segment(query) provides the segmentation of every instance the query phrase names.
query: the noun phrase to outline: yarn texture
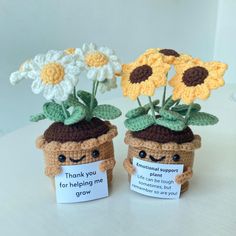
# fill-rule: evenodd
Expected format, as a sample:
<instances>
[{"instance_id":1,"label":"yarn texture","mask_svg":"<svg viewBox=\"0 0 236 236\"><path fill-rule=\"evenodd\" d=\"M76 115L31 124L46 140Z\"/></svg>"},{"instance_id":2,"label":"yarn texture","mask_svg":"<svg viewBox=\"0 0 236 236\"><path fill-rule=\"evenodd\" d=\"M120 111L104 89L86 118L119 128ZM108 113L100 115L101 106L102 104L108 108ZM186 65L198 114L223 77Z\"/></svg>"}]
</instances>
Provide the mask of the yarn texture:
<instances>
[{"instance_id":1,"label":"yarn texture","mask_svg":"<svg viewBox=\"0 0 236 236\"><path fill-rule=\"evenodd\" d=\"M134 137L133 132L127 131L125 139L125 143L129 145L127 158L124 160L123 165L128 173L130 180L130 175L135 174L135 169L133 165L132 166L134 156L135 157L144 161L151 162L155 161L156 163L165 164L184 164L184 172L181 174L176 176L175 182L181 185L181 192L187 191L188 187L188 182L192 177L193 173L192 169L194 161L194 150L201 147L201 139L199 135L194 135L192 141L183 143L170 142L164 143L160 143L156 141L152 141L146 140L139 138ZM145 151L145 157L140 157L140 152ZM180 159L176 160L174 156L178 155Z\"/></svg>"},{"instance_id":2,"label":"yarn texture","mask_svg":"<svg viewBox=\"0 0 236 236\"><path fill-rule=\"evenodd\" d=\"M47 141L44 135L40 136L36 141L36 146L44 151L45 161L45 175L54 179L55 176L61 173L61 165L77 165L86 164L97 161L103 160L99 167L101 171L107 171L108 182L111 183L112 179L112 171L115 165L114 151L112 139L117 135L117 128L113 125L107 122L108 131L95 138L91 138L86 140L80 141L68 141L64 142L54 141ZM93 154L96 153L96 156Z\"/></svg>"},{"instance_id":3,"label":"yarn texture","mask_svg":"<svg viewBox=\"0 0 236 236\"><path fill-rule=\"evenodd\" d=\"M132 132L133 137L139 138L141 139L155 141L155 142L162 143L175 142L179 144L193 141L194 137L192 130L188 127L181 131L173 131L169 129L162 126L156 125L152 125L145 129L140 131L134 132Z\"/></svg>"},{"instance_id":4,"label":"yarn texture","mask_svg":"<svg viewBox=\"0 0 236 236\"><path fill-rule=\"evenodd\" d=\"M56 141L63 143L66 142L71 141L78 142L93 138L96 138L102 135L107 133L109 130L109 123L101 120L97 118L93 118L90 122L83 120L77 123L68 126L60 122L56 122L49 126L49 127L44 133L44 137L47 142Z\"/></svg>"}]
</instances>

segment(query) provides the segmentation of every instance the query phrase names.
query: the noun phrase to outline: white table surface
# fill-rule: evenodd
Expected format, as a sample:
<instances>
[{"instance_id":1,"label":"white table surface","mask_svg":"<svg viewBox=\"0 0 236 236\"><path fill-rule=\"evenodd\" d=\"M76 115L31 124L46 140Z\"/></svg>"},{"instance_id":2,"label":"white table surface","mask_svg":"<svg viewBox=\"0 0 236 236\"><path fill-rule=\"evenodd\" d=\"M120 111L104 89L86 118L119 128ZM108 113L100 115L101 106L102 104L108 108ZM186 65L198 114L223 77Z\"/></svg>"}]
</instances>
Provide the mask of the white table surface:
<instances>
[{"instance_id":1,"label":"white table surface","mask_svg":"<svg viewBox=\"0 0 236 236\"><path fill-rule=\"evenodd\" d=\"M236 91L236 86L226 86L213 95L208 101L204 103L203 109L216 115L220 118L220 123L213 127L206 127L194 128L194 132L202 135L202 148L196 152L196 157L194 167L194 174L189 191L183 194L179 200L163 200L143 196L129 190L127 176L122 166L122 162L126 156L127 147L123 142L125 130L122 123L123 117L114 122L119 128L119 136L114 140L117 164L114 171L114 179L111 194L108 198L84 203L72 204L56 204L50 180L44 174L43 153L35 148L35 138L47 128L49 122L44 122L33 124L6 135L0 139L1 163L0 181L1 186L0 195L0 235L78 235L88 236L97 235L148 235L215 235L236 235L236 121L236 104L229 96ZM131 102L122 98L111 101L121 107L124 111L131 107Z\"/></svg>"}]
</instances>

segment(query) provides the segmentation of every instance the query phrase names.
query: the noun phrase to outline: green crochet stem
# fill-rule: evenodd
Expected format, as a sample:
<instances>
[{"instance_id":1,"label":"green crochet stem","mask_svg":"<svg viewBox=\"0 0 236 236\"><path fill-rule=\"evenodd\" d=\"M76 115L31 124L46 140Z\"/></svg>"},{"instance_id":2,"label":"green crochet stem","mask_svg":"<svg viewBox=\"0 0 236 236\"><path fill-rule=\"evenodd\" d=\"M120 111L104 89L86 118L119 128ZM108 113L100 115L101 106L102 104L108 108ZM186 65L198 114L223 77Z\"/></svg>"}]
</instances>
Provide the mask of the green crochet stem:
<instances>
[{"instance_id":1,"label":"green crochet stem","mask_svg":"<svg viewBox=\"0 0 236 236\"><path fill-rule=\"evenodd\" d=\"M179 104L181 100L180 99L176 102L175 106L179 105Z\"/></svg>"},{"instance_id":2,"label":"green crochet stem","mask_svg":"<svg viewBox=\"0 0 236 236\"><path fill-rule=\"evenodd\" d=\"M66 109L63 102L61 104L65 118L67 119L69 117L67 111L66 113Z\"/></svg>"},{"instance_id":3,"label":"green crochet stem","mask_svg":"<svg viewBox=\"0 0 236 236\"><path fill-rule=\"evenodd\" d=\"M142 107L142 105L140 100L137 96L137 101L140 107Z\"/></svg>"},{"instance_id":4,"label":"green crochet stem","mask_svg":"<svg viewBox=\"0 0 236 236\"><path fill-rule=\"evenodd\" d=\"M166 100L166 95L167 85L164 86L162 101L162 106L163 108ZM166 77L168 80L168 74L167 72Z\"/></svg>"},{"instance_id":5,"label":"green crochet stem","mask_svg":"<svg viewBox=\"0 0 236 236\"><path fill-rule=\"evenodd\" d=\"M164 106L166 98L166 90L167 86L164 86L164 88L162 100L162 108ZM167 76L168 76L168 75L167 74Z\"/></svg>"},{"instance_id":6,"label":"green crochet stem","mask_svg":"<svg viewBox=\"0 0 236 236\"><path fill-rule=\"evenodd\" d=\"M185 122L187 122L189 118L193 104L191 103L188 108L185 118Z\"/></svg>"},{"instance_id":7,"label":"green crochet stem","mask_svg":"<svg viewBox=\"0 0 236 236\"><path fill-rule=\"evenodd\" d=\"M99 84L98 80L95 87L95 98L96 96Z\"/></svg>"},{"instance_id":8,"label":"green crochet stem","mask_svg":"<svg viewBox=\"0 0 236 236\"><path fill-rule=\"evenodd\" d=\"M148 96L149 100L149 102L151 109L152 115L155 120L156 116L155 118L155 112L153 104L150 96Z\"/></svg>"},{"instance_id":9,"label":"green crochet stem","mask_svg":"<svg viewBox=\"0 0 236 236\"><path fill-rule=\"evenodd\" d=\"M92 118L93 106L97 91L99 83L99 82L95 80L94 82L93 80L92 95L90 103L90 115L89 120L93 119Z\"/></svg>"},{"instance_id":10,"label":"green crochet stem","mask_svg":"<svg viewBox=\"0 0 236 236\"><path fill-rule=\"evenodd\" d=\"M75 98L77 98L76 93L76 87L74 87L73 92L74 99Z\"/></svg>"},{"instance_id":11,"label":"green crochet stem","mask_svg":"<svg viewBox=\"0 0 236 236\"><path fill-rule=\"evenodd\" d=\"M96 81L93 81L92 91L92 95L90 103L90 114L92 111L94 100L95 95L93 94L95 93Z\"/></svg>"}]
</instances>

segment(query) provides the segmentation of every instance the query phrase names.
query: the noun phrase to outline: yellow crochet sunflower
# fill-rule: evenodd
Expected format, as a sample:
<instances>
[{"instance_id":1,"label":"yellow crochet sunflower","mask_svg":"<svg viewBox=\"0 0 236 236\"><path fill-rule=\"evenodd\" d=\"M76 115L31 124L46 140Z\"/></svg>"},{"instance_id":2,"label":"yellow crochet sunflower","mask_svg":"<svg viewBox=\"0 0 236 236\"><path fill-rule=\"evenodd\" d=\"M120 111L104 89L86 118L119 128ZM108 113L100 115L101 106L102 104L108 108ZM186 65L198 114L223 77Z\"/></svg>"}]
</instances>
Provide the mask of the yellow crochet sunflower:
<instances>
[{"instance_id":1,"label":"yellow crochet sunflower","mask_svg":"<svg viewBox=\"0 0 236 236\"><path fill-rule=\"evenodd\" d=\"M185 104L190 104L197 98L205 100L210 96L210 91L219 87L223 86L224 84L223 76L226 69L227 69L227 65L223 63L219 62L208 62L204 63L198 59L195 59L185 64L180 64L175 66L176 73L174 77L168 82L174 88L173 93L173 100L182 99Z\"/></svg>"},{"instance_id":2,"label":"yellow crochet sunflower","mask_svg":"<svg viewBox=\"0 0 236 236\"><path fill-rule=\"evenodd\" d=\"M185 63L193 59L190 55L185 54L181 54L176 51L172 49L166 49L154 48L150 48L152 49L148 49L143 55L144 56L148 56L152 54L160 54L162 57L164 62L171 65L174 64L174 65L177 64Z\"/></svg>"},{"instance_id":3,"label":"yellow crochet sunflower","mask_svg":"<svg viewBox=\"0 0 236 236\"><path fill-rule=\"evenodd\" d=\"M122 67L122 77L121 84L124 96L129 96L133 100L137 99L137 97L141 95L148 96L153 96L156 88L166 85L166 76L171 66L163 61L161 55L157 53L153 53L149 55L145 54L141 55L137 60L132 63L128 64L124 64Z\"/></svg>"}]
</instances>

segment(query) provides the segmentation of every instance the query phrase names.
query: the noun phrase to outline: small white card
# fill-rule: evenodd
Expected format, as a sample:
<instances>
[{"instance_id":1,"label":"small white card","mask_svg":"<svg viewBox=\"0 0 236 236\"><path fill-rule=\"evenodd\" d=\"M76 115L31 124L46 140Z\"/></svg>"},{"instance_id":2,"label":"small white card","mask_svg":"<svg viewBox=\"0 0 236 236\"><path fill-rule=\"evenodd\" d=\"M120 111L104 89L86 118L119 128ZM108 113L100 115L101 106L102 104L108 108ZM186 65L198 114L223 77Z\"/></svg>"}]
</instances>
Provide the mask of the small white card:
<instances>
[{"instance_id":1,"label":"small white card","mask_svg":"<svg viewBox=\"0 0 236 236\"><path fill-rule=\"evenodd\" d=\"M80 165L62 166L62 173L55 177L56 197L58 203L71 203L88 201L106 197L108 196L108 192L107 173L99 171L99 165L102 161L101 161Z\"/></svg>"},{"instance_id":2,"label":"small white card","mask_svg":"<svg viewBox=\"0 0 236 236\"><path fill-rule=\"evenodd\" d=\"M176 184L175 179L176 175L183 173L183 164L161 164L144 161L137 158L133 158L133 165L135 169L135 174L131 178L130 189L134 191L148 196L160 198L177 199L180 195L181 185Z\"/></svg>"}]
</instances>

